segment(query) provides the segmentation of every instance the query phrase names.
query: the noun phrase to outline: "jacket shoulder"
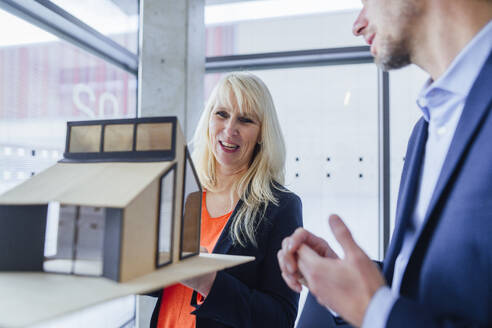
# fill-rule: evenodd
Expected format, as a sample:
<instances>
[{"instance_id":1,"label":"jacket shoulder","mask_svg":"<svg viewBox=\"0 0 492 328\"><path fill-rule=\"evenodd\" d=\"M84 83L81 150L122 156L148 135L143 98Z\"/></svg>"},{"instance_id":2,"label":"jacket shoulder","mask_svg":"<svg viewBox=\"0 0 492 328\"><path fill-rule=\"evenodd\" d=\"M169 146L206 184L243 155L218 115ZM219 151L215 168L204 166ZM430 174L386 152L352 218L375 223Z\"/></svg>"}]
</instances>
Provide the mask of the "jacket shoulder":
<instances>
[{"instance_id":1,"label":"jacket shoulder","mask_svg":"<svg viewBox=\"0 0 492 328\"><path fill-rule=\"evenodd\" d=\"M296 194L283 186L279 185L274 186L276 187L272 187L272 192L277 201L275 205L272 201L268 206L265 213L265 217L267 222L271 224L276 224L274 223L280 220L284 224L289 225L288 222L290 222L298 227L298 226L302 226L302 203L300 197Z\"/></svg>"},{"instance_id":2,"label":"jacket shoulder","mask_svg":"<svg viewBox=\"0 0 492 328\"><path fill-rule=\"evenodd\" d=\"M273 196L274 195L278 202L277 206L282 207L291 204L296 204L301 205L301 200L299 196L285 187L279 184L274 184L272 187Z\"/></svg>"}]
</instances>

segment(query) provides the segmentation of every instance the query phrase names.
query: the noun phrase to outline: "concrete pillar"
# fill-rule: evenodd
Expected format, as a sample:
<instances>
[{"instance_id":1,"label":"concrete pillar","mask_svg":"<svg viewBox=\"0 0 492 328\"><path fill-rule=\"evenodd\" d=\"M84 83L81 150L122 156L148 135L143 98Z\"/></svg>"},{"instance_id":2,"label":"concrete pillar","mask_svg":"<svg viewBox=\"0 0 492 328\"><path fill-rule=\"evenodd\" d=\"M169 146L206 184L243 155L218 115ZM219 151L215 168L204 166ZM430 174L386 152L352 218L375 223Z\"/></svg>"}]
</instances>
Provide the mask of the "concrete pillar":
<instances>
[{"instance_id":1,"label":"concrete pillar","mask_svg":"<svg viewBox=\"0 0 492 328\"><path fill-rule=\"evenodd\" d=\"M193 133L204 105L205 38L204 13L204 0L140 0L140 23L139 72L138 87L139 93L138 112L140 117L177 115L188 141Z\"/></svg>"},{"instance_id":2,"label":"concrete pillar","mask_svg":"<svg viewBox=\"0 0 492 328\"><path fill-rule=\"evenodd\" d=\"M204 105L205 40L204 11L204 0L140 0L140 30L138 96L138 117L165 116L177 116L188 141L192 136ZM148 296L137 296L137 327L149 327L150 318L156 299Z\"/></svg>"}]
</instances>

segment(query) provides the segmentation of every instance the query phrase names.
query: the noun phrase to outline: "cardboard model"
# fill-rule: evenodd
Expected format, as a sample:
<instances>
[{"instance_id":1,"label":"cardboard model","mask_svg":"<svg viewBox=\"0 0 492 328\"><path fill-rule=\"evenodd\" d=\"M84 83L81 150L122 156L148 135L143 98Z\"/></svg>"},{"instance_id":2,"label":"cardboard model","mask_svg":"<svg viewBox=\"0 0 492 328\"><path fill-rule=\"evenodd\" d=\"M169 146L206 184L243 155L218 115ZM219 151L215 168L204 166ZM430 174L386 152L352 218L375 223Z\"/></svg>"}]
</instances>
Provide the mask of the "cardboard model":
<instances>
[{"instance_id":1,"label":"cardboard model","mask_svg":"<svg viewBox=\"0 0 492 328\"><path fill-rule=\"evenodd\" d=\"M104 277L119 282L131 282L132 288L107 285L106 289L99 284L107 284L106 279L98 278L96 295L73 299L73 307L67 299L57 314L127 294L149 291L190 277L246 262L253 258L244 257L207 255L198 257L200 246L201 197L202 191L181 130L175 117L149 118L74 122L67 122L66 150L61 161L0 196L0 271L16 271L10 275L0 272L0 293L8 295L9 282L25 283L29 281L40 291L49 287L49 282L58 281L46 293L59 293L61 298L67 290L76 291L79 283L94 284L95 280L86 276ZM35 290L26 290L23 302L33 298ZM22 275L19 271L44 272L38 275ZM47 273L56 273L59 277L46 280ZM23 292L18 290L11 293L14 298Z\"/></svg>"}]
</instances>

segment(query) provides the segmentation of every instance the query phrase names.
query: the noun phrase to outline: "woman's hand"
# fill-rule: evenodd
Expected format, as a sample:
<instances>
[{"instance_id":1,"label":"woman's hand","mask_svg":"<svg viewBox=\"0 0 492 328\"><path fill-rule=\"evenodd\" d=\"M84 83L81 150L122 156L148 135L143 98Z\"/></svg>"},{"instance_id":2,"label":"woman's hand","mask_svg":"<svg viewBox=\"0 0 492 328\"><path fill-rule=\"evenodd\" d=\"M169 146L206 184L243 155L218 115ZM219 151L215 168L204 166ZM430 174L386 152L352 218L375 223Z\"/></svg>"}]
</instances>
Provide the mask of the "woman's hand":
<instances>
[{"instance_id":1,"label":"woman's hand","mask_svg":"<svg viewBox=\"0 0 492 328\"><path fill-rule=\"evenodd\" d=\"M212 272L214 273L209 273L204 275L181 281L180 283L194 290L202 295L203 297L207 297L209 293L214 281L216 277L216 272ZM200 251L203 253L208 253L207 249L203 247L200 247Z\"/></svg>"}]
</instances>

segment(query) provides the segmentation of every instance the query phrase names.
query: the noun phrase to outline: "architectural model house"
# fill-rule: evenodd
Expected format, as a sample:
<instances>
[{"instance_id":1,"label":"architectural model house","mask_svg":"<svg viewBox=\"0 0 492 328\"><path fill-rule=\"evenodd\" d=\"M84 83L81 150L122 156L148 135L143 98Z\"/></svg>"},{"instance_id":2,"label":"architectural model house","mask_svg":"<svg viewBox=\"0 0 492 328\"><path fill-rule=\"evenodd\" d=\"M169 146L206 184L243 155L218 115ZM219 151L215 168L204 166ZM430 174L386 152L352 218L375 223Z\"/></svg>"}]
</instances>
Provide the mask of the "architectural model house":
<instances>
[{"instance_id":1,"label":"architectural model house","mask_svg":"<svg viewBox=\"0 0 492 328\"><path fill-rule=\"evenodd\" d=\"M175 116L150 118L68 122L64 158L58 163L11 190L0 196L0 271L35 271L90 276L102 276L118 282L123 282L153 272L161 267L171 265L199 253L201 201L201 187L193 166L182 132Z\"/></svg>"}]
</instances>

